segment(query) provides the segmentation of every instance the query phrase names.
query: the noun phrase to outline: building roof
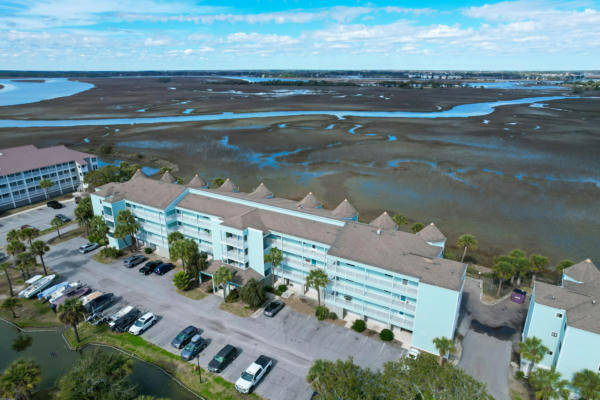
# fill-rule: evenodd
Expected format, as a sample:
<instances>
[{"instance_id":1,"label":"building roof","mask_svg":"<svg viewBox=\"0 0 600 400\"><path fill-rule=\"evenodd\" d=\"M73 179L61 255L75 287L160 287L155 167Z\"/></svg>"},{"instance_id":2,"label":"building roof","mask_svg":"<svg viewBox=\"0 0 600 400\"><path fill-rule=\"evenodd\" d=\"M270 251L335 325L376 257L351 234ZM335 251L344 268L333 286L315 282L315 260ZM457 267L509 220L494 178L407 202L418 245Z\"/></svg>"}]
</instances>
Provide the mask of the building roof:
<instances>
[{"instance_id":1,"label":"building roof","mask_svg":"<svg viewBox=\"0 0 600 400\"><path fill-rule=\"evenodd\" d=\"M196 174L195 174L193 178L188 182L187 186L193 188L205 188L208 186L206 182Z\"/></svg>"},{"instance_id":2,"label":"building roof","mask_svg":"<svg viewBox=\"0 0 600 400\"><path fill-rule=\"evenodd\" d=\"M169 183L176 183L177 181L175 177L169 172L171 171L166 170L160 179L161 181Z\"/></svg>"},{"instance_id":3,"label":"building roof","mask_svg":"<svg viewBox=\"0 0 600 400\"><path fill-rule=\"evenodd\" d=\"M416 234L425 240L425 241L430 242L440 242L446 240L446 238L441 231L437 228L433 222L432 222Z\"/></svg>"},{"instance_id":4,"label":"building roof","mask_svg":"<svg viewBox=\"0 0 600 400\"><path fill-rule=\"evenodd\" d=\"M69 149L63 145L44 148L38 148L33 145L23 146L0 149L0 176L49 166L66 162L74 161L80 164L86 164L85 158L97 157L94 155Z\"/></svg>"},{"instance_id":5,"label":"building roof","mask_svg":"<svg viewBox=\"0 0 600 400\"><path fill-rule=\"evenodd\" d=\"M98 188L94 194L104 197L106 202L113 203L125 199L133 202L150 206L159 209L164 209L174 201L187 189L184 186L152 179L141 176L135 178L123 183L109 183Z\"/></svg>"},{"instance_id":6,"label":"building roof","mask_svg":"<svg viewBox=\"0 0 600 400\"><path fill-rule=\"evenodd\" d=\"M376 218L370 222L370 225L374 226L378 228L383 229L397 230L397 225L386 211L385 211Z\"/></svg>"},{"instance_id":7,"label":"building roof","mask_svg":"<svg viewBox=\"0 0 600 400\"><path fill-rule=\"evenodd\" d=\"M243 205L224 201L192 193L188 193L177 205L177 208L182 208L197 212L220 217L226 220L233 217L244 214L254 209L255 208Z\"/></svg>"},{"instance_id":8,"label":"building roof","mask_svg":"<svg viewBox=\"0 0 600 400\"><path fill-rule=\"evenodd\" d=\"M266 198L271 198L273 197L273 193L269 190L265 184L261 182L259 186L252 192L247 196L251 197Z\"/></svg>"},{"instance_id":9,"label":"building roof","mask_svg":"<svg viewBox=\"0 0 600 400\"><path fill-rule=\"evenodd\" d=\"M237 192L238 189L232 181L228 178L227 178L221 186L217 189L218 191L231 192Z\"/></svg>"},{"instance_id":10,"label":"building roof","mask_svg":"<svg viewBox=\"0 0 600 400\"><path fill-rule=\"evenodd\" d=\"M320 208L323 204L314 196L312 192L309 192L301 201L297 203L297 208L309 209L312 208Z\"/></svg>"},{"instance_id":11,"label":"building roof","mask_svg":"<svg viewBox=\"0 0 600 400\"><path fill-rule=\"evenodd\" d=\"M254 270L250 268L245 269L241 269L227 264L222 261L212 260L209 264L206 270L200 272L214 277L216 270L223 266L229 269L233 272L233 279L231 282L236 284L242 286L251 279L254 279L260 282L264 277Z\"/></svg>"},{"instance_id":12,"label":"building roof","mask_svg":"<svg viewBox=\"0 0 600 400\"><path fill-rule=\"evenodd\" d=\"M597 279L600 279L600 271L589 258L574 265L563 270L563 273L573 279L579 282L590 282Z\"/></svg>"},{"instance_id":13,"label":"building roof","mask_svg":"<svg viewBox=\"0 0 600 400\"><path fill-rule=\"evenodd\" d=\"M146 176L141 169L137 169L133 176L129 179L135 179L139 177L146 177Z\"/></svg>"},{"instance_id":14,"label":"building roof","mask_svg":"<svg viewBox=\"0 0 600 400\"><path fill-rule=\"evenodd\" d=\"M333 215L339 218L346 219L351 219L355 218L358 214L357 210L353 207L347 199L344 199L332 212Z\"/></svg>"}]
</instances>

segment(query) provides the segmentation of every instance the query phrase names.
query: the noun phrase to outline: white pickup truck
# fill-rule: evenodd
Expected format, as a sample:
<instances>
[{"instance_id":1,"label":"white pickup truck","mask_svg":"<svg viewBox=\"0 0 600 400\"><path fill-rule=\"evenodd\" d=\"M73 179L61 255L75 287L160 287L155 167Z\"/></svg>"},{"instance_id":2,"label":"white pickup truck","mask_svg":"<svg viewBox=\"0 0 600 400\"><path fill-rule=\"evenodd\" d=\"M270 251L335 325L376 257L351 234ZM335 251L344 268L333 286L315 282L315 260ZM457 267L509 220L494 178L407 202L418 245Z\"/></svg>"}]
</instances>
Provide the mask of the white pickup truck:
<instances>
[{"instance_id":1,"label":"white pickup truck","mask_svg":"<svg viewBox=\"0 0 600 400\"><path fill-rule=\"evenodd\" d=\"M273 364L273 360L266 356L262 355L243 372L241 376L236 382L235 386L237 391L245 394L250 393L253 389L261 380L271 368Z\"/></svg>"}]
</instances>

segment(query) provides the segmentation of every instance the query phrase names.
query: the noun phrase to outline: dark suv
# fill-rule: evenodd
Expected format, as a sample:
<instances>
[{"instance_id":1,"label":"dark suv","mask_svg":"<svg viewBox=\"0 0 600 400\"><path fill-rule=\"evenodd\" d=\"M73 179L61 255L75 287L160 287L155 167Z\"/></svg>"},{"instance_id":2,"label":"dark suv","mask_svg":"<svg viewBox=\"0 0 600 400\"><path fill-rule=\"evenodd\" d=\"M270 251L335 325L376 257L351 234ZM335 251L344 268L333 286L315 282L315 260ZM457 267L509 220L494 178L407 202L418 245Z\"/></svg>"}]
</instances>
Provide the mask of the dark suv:
<instances>
[{"instance_id":1,"label":"dark suv","mask_svg":"<svg viewBox=\"0 0 600 400\"><path fill-rule=\"evenodd\" d=\"M171 345L177 349L183 348L192 338L194 336L198 333L198 329L193 326L189 326L184 329L172 340Z\"/></svg>"},{"instance_id":2,"label":"dark suv","mask_svg":"<svg viewBox=\"0 0 600 400\"><path fill-rule=\"evenodd\" d=\"M239 354L237 348L233 346L228 344L221 349L213 358L208 365L208 370L214 373L218 373L224 370Z\"/></svg>"},{"instance_id":3,"label":"dark suv","mask_svg":"<svg viewBox=\"0 0 600 400\"><path fill-rule=\"evenodd\" d=\"M144 275L150 275L153 271L154 273L155 268L161 264L162 262L157 260L153 260L148 262L143 266L139 269L139 272L146 274Z\"/></svg>"},{"instance_id":4,"label":"dark suv","mask_svg":"<svg viewBox=\"0 0 600 400\"><path fill-rule=\"evenodd\" d=\"M174 265L171 263L162 263L155 268L154 273L158 275L163 275L170 271L170 270L174 268Z\"/></svg>"},{"instance_id":5,"label":"dark suv","mask_svg":"<svg viewBox=\"0 0 600 400\"><path fill-rule=\"evenodd\" d=\"M111 330L118 332L126 332L129 328L141 315L141 311L135 308L128 313L117 320L115 322L111 328Z\"/></svg>"},{"instance_id":6,"label":"dark suv","mask_svg":"<svg viewBox=\"0 0 600 400\"><path fill-rule=\"evenodd\" d=\"M52 200L47 202L47 207L49 207L55 209L60 209L64 206L62 204L55 200Z\"/></svg>"}]
</instances>

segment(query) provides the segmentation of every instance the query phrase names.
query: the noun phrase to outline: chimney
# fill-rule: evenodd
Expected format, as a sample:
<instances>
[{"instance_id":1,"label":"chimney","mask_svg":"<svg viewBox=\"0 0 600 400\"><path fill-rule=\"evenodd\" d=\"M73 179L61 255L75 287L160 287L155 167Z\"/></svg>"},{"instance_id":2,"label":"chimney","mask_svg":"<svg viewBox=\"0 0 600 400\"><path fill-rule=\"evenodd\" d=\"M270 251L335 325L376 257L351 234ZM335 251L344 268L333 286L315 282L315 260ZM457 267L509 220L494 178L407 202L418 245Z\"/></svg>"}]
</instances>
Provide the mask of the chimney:
<instances>
[{"instance_id":1,"label":"chimney","mask_svg":"<svg viewBox=\"0 0 600 400\"><path fill-rule=\"evenodd\" d=\"M379 228L377 230L377 235L380 236L382 232L382 230L383 229Z\"/></svg>"}]
</instances>

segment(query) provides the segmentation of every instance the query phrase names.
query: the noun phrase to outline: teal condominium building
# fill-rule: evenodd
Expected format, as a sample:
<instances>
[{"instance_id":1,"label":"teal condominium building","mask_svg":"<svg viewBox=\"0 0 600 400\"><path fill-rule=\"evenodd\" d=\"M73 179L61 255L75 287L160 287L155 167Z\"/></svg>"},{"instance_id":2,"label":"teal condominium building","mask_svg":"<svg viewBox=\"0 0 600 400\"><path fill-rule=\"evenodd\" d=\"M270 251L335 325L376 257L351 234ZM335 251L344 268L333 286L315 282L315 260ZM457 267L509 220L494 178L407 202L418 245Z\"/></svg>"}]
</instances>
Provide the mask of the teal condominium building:
<instances>
[{"instance_id":1,"label":"teal condominium building","mask_svg":"<svg viewBox=\"0 0 600 400\"><path fill-rule=\"evenodd\" d=\"M142 226L135 238L168 258L168 234L176 231L197 242L199 249L209 254L216 263L229 265L235 271L248 272L268 282L282 281L305 293L305 278L312 269L320 269L326 272L329 280L323 296L326 306L343 318L355 317L392 329L399 335L412 333L412 347L434 353L433 338L444 336L453 339L458 319L467 265L442 258L446 239L432 223L416 234L398 231L390 216L385 212L369 224L358 222L358 213L346 199L333 210L326 210L311 192L300 201L277 198L263 183L251 193L240 193L231 181L227 179L218 189L208 189L206 183L196 175L187 185L178 185L168 171L158 180L146 178L140 170L128 182L107 184L99 188L91 195L94 213L103 216L111 231L115 228L118 211L129 209ZM283 262L275 268L264 262L264 256L274 246L282 251ZM122 248L127 244L109 236L112 246Z\"/></svg>"},{"instance_id":2,"label":"teal condominium building","mask_svg":"<svg viewBox=\"0 0 600 400\"><path fill-rule=\"evenodd\" d=\"M523 340L528 337L538 337L549 351L535 367L549 369L553 367L562 374L563 379L571 380L575 373L584 369L600 372L600 272L590 259L581 262L563 270L562 285L558 286L540 282L535 283L523 334ZM526 370L528 362L522 359L521 369Z\"/></svg>"}]
</instances>

